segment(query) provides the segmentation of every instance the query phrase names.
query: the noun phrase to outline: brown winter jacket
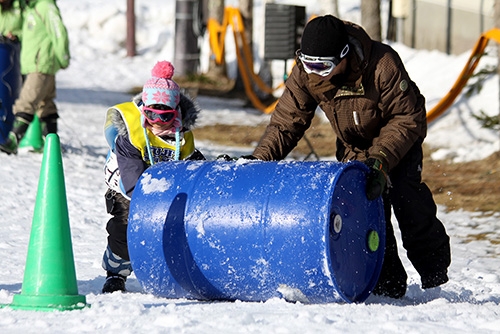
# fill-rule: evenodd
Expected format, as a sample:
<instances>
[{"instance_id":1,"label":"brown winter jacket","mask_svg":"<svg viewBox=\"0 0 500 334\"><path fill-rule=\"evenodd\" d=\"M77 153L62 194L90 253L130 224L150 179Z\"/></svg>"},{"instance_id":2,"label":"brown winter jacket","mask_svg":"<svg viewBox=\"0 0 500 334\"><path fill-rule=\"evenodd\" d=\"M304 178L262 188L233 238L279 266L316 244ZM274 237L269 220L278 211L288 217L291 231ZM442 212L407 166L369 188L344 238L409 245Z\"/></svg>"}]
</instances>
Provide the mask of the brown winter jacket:
<instances>
[{"instance_id":1,"label":"brown winter jacket","mask_svg":"<svg viewBox=\"0 0 500 334\"><path fill-rule=\"evenodd\" d=\"M317 106L324 111L345 151L336 152L340 161L358 160L363 161L370 157L380 159L390 170L397 165L419 137L425 138L427 129L426 119L425 100L415 83L411 81L398 54L388 45L372 40L362 28L350 22L345 22L349 37L350 49L346 74L340 79L331 75L324 78L313 74L306 74L299 59L286 83L286 88L273 113L270 122L253 155L260 160L281 160L293 149L311 123Z\"/></svg>"}]
</instances>

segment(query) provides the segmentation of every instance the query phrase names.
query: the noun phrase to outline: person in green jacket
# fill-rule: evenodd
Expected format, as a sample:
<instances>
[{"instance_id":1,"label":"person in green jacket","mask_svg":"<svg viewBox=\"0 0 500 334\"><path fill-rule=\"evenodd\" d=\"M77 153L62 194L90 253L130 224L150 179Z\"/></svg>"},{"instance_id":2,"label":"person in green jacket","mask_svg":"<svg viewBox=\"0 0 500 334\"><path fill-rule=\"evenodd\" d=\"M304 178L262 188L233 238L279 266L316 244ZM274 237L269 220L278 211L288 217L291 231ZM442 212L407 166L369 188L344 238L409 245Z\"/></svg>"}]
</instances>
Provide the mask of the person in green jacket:
<instances>
[{"instance_id":1,"label":"person in green jacket","mask_svg":"<svg viewBox=\"0 0 500 334\"><path fill-rule=\"evenodd\" d=\"M14 42L19 42L22 28L22 16L19 1L15 0L0 0L0 33L2 37Z\"/></svg>"},{"instance_id":2,"label":"person in green jacket","mask_svg":"<svg viewBox=\"0 0 500 334\"><path fill-rule=\"evenodd\" d=\"M68 68L70 61L69 43L67 30L60 15L60 11L54 0L27 0L23 9L23 24L21 36L21 52L20 57L21 73L26 76L20 94L13 107L13 111L15 116L13 128L4 144L0 145L0 149L8 154L16 154L19 142L24 136L29 125L37 114L42 125L42 135L45 136L50 133L57 133L57 127L58 111L54 100L56 96L56 88L55 75L58 70Z\"/></svg>"}]
</instances>

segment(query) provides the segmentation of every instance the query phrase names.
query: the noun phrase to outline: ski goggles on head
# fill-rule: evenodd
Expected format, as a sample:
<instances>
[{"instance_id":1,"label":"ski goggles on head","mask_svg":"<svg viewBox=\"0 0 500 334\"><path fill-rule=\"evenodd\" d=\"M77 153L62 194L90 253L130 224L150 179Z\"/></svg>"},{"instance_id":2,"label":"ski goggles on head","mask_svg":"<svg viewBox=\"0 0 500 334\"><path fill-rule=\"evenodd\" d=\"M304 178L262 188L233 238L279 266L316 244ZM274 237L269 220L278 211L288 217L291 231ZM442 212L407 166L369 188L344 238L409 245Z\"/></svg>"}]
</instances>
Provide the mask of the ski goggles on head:
<instances>
[{"instance_id":1,"label":"ski goggles on head","mask_svg":"<svg viewBox=\"0 0 500 334\"><path fill-rule=\"evenodd\" d=\"M326 76L330 74L333 70L347 54L349 51L349 46L347 43L338 57L323 57L309 56L302 53L300 49L296 51L296 54L303 65L304 69L307 74L313 73L317 74L321 76Z\"/></svg>"},{"instance_id":2,"label":"ski goggles on head","mask_svg":"<svg viewBox=\"0 0 500 334\"><path fill-rule=\"evenodd\" d=\"M142 111L143 115L146 117L149 122L153 124L168 125L174 122L174 121L178 116L178 112L176 109L172 109L168 106L164 105L153 105L157 107L157 108L143 106ZM164 107L165 109L161 108Z\"/></svg>"}]
</instances>

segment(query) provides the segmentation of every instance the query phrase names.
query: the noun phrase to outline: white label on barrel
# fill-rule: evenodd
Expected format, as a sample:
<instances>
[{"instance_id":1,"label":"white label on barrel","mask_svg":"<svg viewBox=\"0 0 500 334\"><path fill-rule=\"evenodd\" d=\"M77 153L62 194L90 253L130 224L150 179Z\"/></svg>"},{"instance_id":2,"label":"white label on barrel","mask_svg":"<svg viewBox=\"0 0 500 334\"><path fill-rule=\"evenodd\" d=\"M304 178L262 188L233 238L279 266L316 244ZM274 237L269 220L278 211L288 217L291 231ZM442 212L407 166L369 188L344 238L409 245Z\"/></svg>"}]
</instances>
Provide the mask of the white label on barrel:
<instances>
[{"instance_id":1,"label":"white label on barrel","mask_svg":"<svg viewBox=\"0 0 500 334\"><path fill-rule=\"evenodd\" d=\"M340 215L336 215L334 218L333 227L334 225L334 231L339 234L342 228L342 219Z\"/></svg>"}]
</instances>

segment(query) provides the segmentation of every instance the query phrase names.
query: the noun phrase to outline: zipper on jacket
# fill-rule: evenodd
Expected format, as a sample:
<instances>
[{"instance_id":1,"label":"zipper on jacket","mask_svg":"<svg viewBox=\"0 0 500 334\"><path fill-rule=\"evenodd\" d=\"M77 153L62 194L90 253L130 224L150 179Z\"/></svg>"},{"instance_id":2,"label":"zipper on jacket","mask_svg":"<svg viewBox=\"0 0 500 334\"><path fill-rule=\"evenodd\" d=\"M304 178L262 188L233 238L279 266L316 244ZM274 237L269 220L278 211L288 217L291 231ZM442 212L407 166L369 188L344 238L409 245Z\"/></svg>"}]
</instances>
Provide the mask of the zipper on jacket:
<instances>
[{"instance_id":1,"label":"zipper on jacket","mask_svg":"<svg viewBox=\"0 0 500 334\"><path fill-rule=\"evenodd\" d=\"M357 111L353 111L353 117L355 125L358 126L360 125L360 121L358 112Z\"/></svg>"}]
</instances>

